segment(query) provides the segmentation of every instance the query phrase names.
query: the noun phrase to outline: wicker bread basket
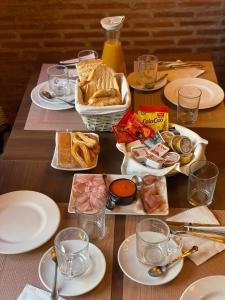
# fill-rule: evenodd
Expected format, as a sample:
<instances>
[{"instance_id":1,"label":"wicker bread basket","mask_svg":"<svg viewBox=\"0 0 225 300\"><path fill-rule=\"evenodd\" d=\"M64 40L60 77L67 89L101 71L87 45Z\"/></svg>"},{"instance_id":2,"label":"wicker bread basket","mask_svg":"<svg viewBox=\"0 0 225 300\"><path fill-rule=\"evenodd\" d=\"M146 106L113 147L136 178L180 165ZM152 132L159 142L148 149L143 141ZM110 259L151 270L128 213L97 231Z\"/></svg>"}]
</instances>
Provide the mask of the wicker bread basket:
<instances>
[{"instance_id":1,"label":"wicker bread basket","mask_svg":"<svg viewBox=\"0 0 225 300\"><path fill-rule=\"evenodd\" d=\"M82 104L83 100L83 94L77 83L75 89L75 108L81 117L83 122L89 131L112 131L112 125L116 124L121 118L124 114L129 108L131 104L131 99L130 90L126 79L124 74L119 73L115 75L120 88L121 95L122 99L122 105L117 105L98 107L94 106L90 106Z\"/></svg>"}]
</instances>

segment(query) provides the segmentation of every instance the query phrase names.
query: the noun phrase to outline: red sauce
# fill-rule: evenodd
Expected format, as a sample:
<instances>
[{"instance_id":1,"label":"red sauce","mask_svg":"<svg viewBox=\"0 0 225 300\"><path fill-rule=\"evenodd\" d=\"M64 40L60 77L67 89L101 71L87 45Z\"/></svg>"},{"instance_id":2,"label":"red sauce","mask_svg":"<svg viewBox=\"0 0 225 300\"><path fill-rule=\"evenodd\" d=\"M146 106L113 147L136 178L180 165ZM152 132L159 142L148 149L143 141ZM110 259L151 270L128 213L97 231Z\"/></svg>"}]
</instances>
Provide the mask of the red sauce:
<instances>
[{"instance_id":1,"label":"red sauce","mask_svg":"<svg viewBox=\"0 0 225 300\"><path fill-rule=\"evenodd\" d=\"M118 196L122 197L126 197L130 196L134 194L136 190L136 186L135 185L132 181L125 179L119 179L112 182L112 183L110 187L111 192L115 195Z\"/></svg>"}]
</instances>

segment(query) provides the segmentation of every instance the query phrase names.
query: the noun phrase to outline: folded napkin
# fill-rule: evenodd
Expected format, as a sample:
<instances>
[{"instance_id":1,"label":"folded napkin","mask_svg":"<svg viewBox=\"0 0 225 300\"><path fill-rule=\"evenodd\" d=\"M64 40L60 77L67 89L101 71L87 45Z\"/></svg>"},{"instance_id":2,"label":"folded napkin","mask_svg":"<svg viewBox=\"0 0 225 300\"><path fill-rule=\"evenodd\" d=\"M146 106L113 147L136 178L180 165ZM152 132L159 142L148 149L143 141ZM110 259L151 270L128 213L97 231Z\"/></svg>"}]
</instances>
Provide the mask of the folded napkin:
<instances>
[{"instance_id":1,"label":"folded napkin","mask_svg":"<svg viewBox=\"0 0 225 300\"><path fill-rule=\"evenodd\" d=\"M164 74L168 74L167 79L169 80L167 81L172 81L176 79L184 78L188 78L193 77L191 78L197 77L204 73L205 71L206 70L199 69L195 67L191 67L189 68L179 69L175 69L163 71L159 71L159 77L163 76Z\"/></svg>"},{"instance_id":2,"label":"folded napkin","mask_svg":"<svg viewBox=\"0 0 225 300\"><path fill-rule=\"evenodd\" d=\"M27 284L23 290L22 292L17 299L18 300L51 300L51 296L50 292L45 291L28 284ZM60 297L58 297L58 300L65 300L64 298Z\"/></svg>"},{"instance_id":3,"label":"folded napkin","mask_svg":"<svg viewBox=\"0 0 225 300\"><path fill-rule=\"evenodd\" d=\"M188 257L197 265L199 265L206 261L213 256L218 253L225 249L225 244L195 237L183 237L184 249L188 249L195 245L199 247L198 251L190 256ZM215 216L213 214L206 206L200 206L185 211L167 219L168 221L191 222L206 224L211 224L218 225L219 223Z\"/></svg>"}]
</instances>

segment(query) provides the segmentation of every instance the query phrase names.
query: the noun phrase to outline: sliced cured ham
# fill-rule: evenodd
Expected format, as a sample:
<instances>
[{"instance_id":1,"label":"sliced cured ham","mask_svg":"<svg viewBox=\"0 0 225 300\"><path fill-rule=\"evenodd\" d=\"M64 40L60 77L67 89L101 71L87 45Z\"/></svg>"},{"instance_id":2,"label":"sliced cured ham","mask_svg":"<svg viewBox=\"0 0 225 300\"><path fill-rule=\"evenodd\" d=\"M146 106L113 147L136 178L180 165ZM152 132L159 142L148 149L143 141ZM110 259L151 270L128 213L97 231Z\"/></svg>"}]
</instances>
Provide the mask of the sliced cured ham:
<instances>
[{"instance_id":1,"label":"sliced cured ham","mask_svg":"<svg viewBox=\"0 0 225 300\"><path fill-rule=\"evenodd\" d=\"M146 212L150 214L151 213L155 211L156 209L160 209L163 204L163 200L160 194L159 185L159 181L157 177L155 176L149 175L147 175L142 178L143 180L143 185L140 191L140 194L143 205Z\"/></svg>"},{"instance_id":2,"label":"sliced cured ham","mask_svg":"<svg viewBox=\"0 0 225 300\"><path fill-rule=\"evenodd\" d=\"M72 185L72 198L74 205L75 209L79 210L83 212L97 211L104 207L106 202L107 196L107 191L103 177L101 174L75 174Z\"/></svg>"}]
</instances>

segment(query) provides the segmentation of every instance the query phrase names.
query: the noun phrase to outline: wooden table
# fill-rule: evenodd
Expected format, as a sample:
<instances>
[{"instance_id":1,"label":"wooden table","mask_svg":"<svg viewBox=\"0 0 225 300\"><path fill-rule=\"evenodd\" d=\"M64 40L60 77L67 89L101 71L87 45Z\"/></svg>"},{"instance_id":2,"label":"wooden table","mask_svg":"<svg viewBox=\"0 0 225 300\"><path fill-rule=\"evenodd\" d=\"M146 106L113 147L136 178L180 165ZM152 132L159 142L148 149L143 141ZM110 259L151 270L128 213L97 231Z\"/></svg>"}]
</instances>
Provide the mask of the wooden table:
<instances>
[{"instance_id":1,"label":"wooden table","mask_svg":"<svg viewBox=\"0 0 225 300\"><path fill-rule=\"evenodd\" d=\"M69 199L73 173L53 169L50 165L54 149L55 132L51 131L24 131L24 126L30 106L30 92L36 84L39 71L32 76L26 91L13 129L2 160L0 162L0 194L16 190L32 190L41 192L49 196L60 205L62 216L61 227L74 225L74 216L66 214L67 204ZM160 287L146 287L133 282L122 273L117 262L117 253L119 246L126 237L135 232L135 227L140 218L133 216L112 216L107 218L108 235L97 245L102 249L107 261L107 272L104 279L96 289L86 295L75 299L158 299L179 299L182 292L190 283L197 279L208 275L219 274L225 274L220 261L224 260L224 253L219 254L197 269L191 262L187 261L181 274L172 282ZM52 240L36 250L20 255L0 255L0 270L1 274L0 283L3 299L8 300L15 299L27 282L43 288L38 278L37 271L39 260L43 254L52 244ZM200 127L193 129L209 142L206 151L207 158L215 162L219 167L220 173L216 189L214 202L211 208L225 210L225 196L224 192L225 180L225 159L224 152L225 148L224 129L223 103L216 108L204 113L207 118L215 116L216 122L209 122L202 117ZM91 173L120 173L120 168L123 156L115 147L115 139L113 133L100 133L101 149L98 166ZM167 178L168 195L170 210L172 214L185 207L190 207L186 199L187 177L182 174L178 174ZM150 99L152 94L139 95L134 94L134 104L143 99ZM14 290L11 285L14 267L21 271L22 276L18 273L14 279ZM217 211L223 220L223 211ZM158 91L156 95L160 96L162 91ZM217 264L213 271L215 263Z\"/></svg>"}]
</instances>

